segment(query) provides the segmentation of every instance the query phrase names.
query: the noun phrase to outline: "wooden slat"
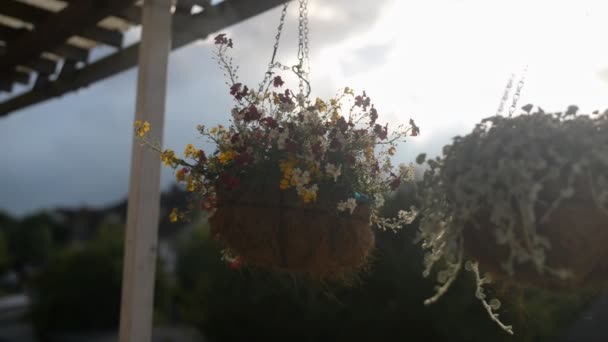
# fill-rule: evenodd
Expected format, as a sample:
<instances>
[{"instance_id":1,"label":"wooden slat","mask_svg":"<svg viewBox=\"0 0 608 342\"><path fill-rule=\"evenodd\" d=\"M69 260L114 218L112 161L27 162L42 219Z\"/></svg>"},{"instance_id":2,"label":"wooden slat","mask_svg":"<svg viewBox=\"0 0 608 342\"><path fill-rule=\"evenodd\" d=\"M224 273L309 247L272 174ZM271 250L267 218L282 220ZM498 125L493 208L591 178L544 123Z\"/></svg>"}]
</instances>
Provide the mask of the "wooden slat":
<instances>
[{"instance_id":1,"label":"wooden slat","mask_svg":"<svg viewBox=\"0 0 608 342\"><path fill-rule=\"evenodd\" d=\"M72 77L60 78L43 88L25 93L0 103L0 117L4 116L28 106L42 102L89 85L129 69L136 64L139 44L135 44L116 53L106 57L81 69ZM263 12L286 2L285 0L227 0L195 16L180 16L174 15L173 26L172 48L176 49L197 40L205 38L207 35L248 19Z\"/></svg>"},{"instance_id":2,"label":"wooden slat","mask_svg":"<svg viewBox=\"0 0 608 342\"><path fill-rule=\"evenodd\" d=\"M25 3L20 2L13 0L2 0L3 4L0 7L0 14L4 14L4 15L19 19L31 23L37 23L41 21L46 19L52 12L47 11L38 7L32 6Z\"/></svg>"},{"instance_id":3,"label":"wooden slat","mask_svg":"<svg viewBox=\"0 0 608 342\"><path fill-rule=\"evenodd\" d=\"M56 47L64 43L70 37L79 34L84 29L91 26L92 23L97 23L102 19L133 5L134 0L107 0L103 1L95 0L81 0L72 2L66 8L51 16L46 20L38 25L34 31L24 33L9 44L9 49L5 55L0 58L0 73L9 71L17 65L38 58L43 51L51 51Z\"/></svg>"},{"instance_id":4,"label":"wooden slat","mask_svg":"<svg viewBox=\"0 0 608 342\"><path fill-rule=\"evenodd\" d=\"M142 13L141 7L137 6L132 6L114 15L129 22L133 24L137 25L141 24L141 19Z\"/></svg>"},{"instance_id":5,"label":"wooden slat","mask_svg":"<svg viewBox=\"0 0 608 342\"><path fill-rule=\"evenodd\" d=\"M121 32L112 30L108 30L97 26L88 28L77 34L77 35L100 43L118 48L121 48L123 43L123 36Z\"/></svg>"},{"instance_id":6,"label":"wooden slat","mask_svg":"<svg viewBox=\"0 0 608 342\"><path fill-rule=\"evenodd\" d=\"M4 41L8 46L11 40L13 40L21 34L29 31L26 29L18 29L1 24L0 25L0 40Z\"/></svg>"},{"instance_id":7,"label":"wooden slat","mask_svg":"<svg viewBox=\"0 0 608 342\"><path fill-rule=\"evenodd\" d=\"M13 82L12 82L5 80L0 80L0 92L11 92L13 88Z\"/></svg>"},{"instance_id":8,"label":"wooden slat","mask_svg":"<svg viewBox=\"0 0 608 342\"><path fill-rule=\"evenodd\" d=\"M22 71L17 69L14 73L14 75L11 79L15 82L23 85L27 85L30 83L31 75L29 72Z\"/></svg>"},{"instance_id":9,"label":"wooden slat","mask_svg":"<svg viewBox=\"0 0 608 342\"><path fill-rule=\"evenodd\" d=\"M83 62L87 63L89 56L89 50L85 49L69 44L63 44L54 50L53 52L64 58Z\"/></svg>"},{"instance_id":10,"label":"wooden slat","mask_svg":"<svg viewBox=\"0 0 608 342\"><path fill-rule=\"evenodd\" d=\"M11 92L13 87L13 84L17 83L23 85L29 85L31 77L30 73L23 71L19 70L15 70L14 72L7 76L0 79L0 91Z\"/></svg>"},{"instance_id":11,"label":"wooden slat","mask_svg":"<svg viewBox=\"0 0 608 342\"><path fill-rule=\"evenodd\" d=\"M28 63L23 64L23 65L32 69L38 72L39 73L47 75L55 73L57 69L57 62L46 58L40 58L36 60Z\"/></svg>"},{"instance_id":12,"label":"wooden slat","mask_svg":"<svg viewBox=\"0 0 608 342\"><path fill-rule=\"evenodd\" d=\"M78 35L83 37L100 43L119 48L122 46L123 36L121 32L107 29L96 26L90 26L83 29ZM6 41L9 49L10 47L10 43L19 37L19 35L25 32L30 32L25 29L18 29L0 24L0 40ZM35 32L36 28L35 29L31 32ZM49 14L50 17L53 14Z\"/></svg>"}]
</instances>

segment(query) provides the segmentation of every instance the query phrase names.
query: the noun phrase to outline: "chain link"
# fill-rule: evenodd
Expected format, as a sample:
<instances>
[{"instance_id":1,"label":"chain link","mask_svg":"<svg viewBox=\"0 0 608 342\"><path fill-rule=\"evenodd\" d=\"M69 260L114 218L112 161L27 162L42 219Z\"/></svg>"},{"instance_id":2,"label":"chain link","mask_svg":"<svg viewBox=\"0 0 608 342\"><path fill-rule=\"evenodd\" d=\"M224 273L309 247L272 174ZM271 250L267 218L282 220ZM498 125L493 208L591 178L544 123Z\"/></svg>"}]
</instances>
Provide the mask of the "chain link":
<instances>
[{"instance_id":1,"label":"chain link","mask_svg":"<svg viewBox=\"0 0 608 342\"><path fill-rule=\"evenodd\" d=\"M298 51L297 56L298 60L298 64L293 66L291 69L299 77L299 96L303 99L309 96L311 89L309 79L310 70L309 53L309 48L308 9L308 0L299 0L298 36ZM262 94L265 85L269 84L270 79L273 74L272 69L277 68L288 69L279 63L275 62L276 55L278 50L281 36L289 3L287 2L283 6L273 49L273 53L263 81L260 85L258 93ZM304 94L305 86L307 91Z\"/></svg>"},{"instance_id":2,"label":"chain link","mask_svg":"<svg viewBox=\"0 0 608 342\"><path fill-rule=\"evenodd\" d=\"M309 42L308 35L309 31L308 26L308 0L299 0L298 41L298 59L297 72L299 79L299 95L304 97L304 92L305 82L308 88L306 96L308 96L310 92L310 85L308 79L310 71L309 54Z\"/></svg>"},{"instance_id":3,"label":"chain link","mask_svg":"<svg viewBox=\"0 0 608 342\"><path fill-rule=\"evenodd\" d=\"M517 104L521 94L521 91L524 85L527 71L527 66L526 66L519 81L517 85L517 87L513 96L513 100L510 108L509 109L508 116L511 117L515 111L517 107Z\"/></svg>"},{"instance_id":4,"label":"chain link","mask_svg":"<svg viewBox=\"0 0 608 342\"><path fill-rule=\"evenodd\" d=\"M290 2L286 2L283 7L282 10L278 27L277 28L277 33L275 37L275 43L274 43L272 56L268 66L268 70L266 71L264 79L262 83L260 84L259 93L262 93L264 85L268 83L272 74L272 70L275 66L275 60L277 52L279 47L280 39L282 32L289 3Z\"/></svg>"}]
</instances>

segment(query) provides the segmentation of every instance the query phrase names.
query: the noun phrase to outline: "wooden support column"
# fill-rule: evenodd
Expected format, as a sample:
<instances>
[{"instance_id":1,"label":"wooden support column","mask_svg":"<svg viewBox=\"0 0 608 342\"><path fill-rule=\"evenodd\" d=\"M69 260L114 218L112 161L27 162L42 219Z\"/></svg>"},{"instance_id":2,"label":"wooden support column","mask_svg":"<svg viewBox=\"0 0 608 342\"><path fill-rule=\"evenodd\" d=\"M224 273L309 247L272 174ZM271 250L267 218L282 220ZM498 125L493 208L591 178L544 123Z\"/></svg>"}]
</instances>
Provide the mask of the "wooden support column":
<instances>
[{"instance_id":1,"label":"wooden support column","mask_svg":"<svg viewBox=\"0 0 608 342\"><path fill-rule=\"evenodd\" d=\"M161 162L157 153L134 142L132 152L124 262L119 342L151 342L154 290L160 198L160 180ZM172 0L145 0L143 7L143 27L138 59L139 64L135 120L150 121L151 128L148 138L162 143L166 90L168 56L171 50L171 8Z\"/></svg>"}]
</instances>

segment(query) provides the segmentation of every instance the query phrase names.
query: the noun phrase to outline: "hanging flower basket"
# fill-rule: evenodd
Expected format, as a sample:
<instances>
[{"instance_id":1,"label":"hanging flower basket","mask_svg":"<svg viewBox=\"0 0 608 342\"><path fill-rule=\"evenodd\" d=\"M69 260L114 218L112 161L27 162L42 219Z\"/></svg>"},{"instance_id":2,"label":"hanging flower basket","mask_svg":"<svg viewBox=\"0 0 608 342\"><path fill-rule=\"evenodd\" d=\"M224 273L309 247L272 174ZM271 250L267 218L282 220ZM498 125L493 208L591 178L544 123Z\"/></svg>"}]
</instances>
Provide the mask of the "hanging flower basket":
<instances>
[{"instance_id":1,"label":"hanging flower basket","mask_svg":"<svg viewBox=\"0 0 608 342\"><path fill-rule=\"evenodd\" d=\"M346 88L329 101L311 100L302 83L298 94L293 93L282 78L271 69L257 92L238 82L235 70L226 52L233 46L233 41L222 34L215 38L217 60L229 79L229 91L235 103L231 111L231 125L209 128L197 126L199 133L215 146L215 151L210 155L190 144L186 148L182 159L173 152L145 139L150 126L136 121L136 133L142 142L160 152L162 161L176 170L176 180L185 184L192 197L190 207L172 210L170 220L186 219L198 203L209 212L212 232L223 248L224 257L233 267L248 264L269 269L308 275L314 278L340 278L358 270L365 265L374 246L373 225L393 229L410 222L414 214L403 210L397 218L381 218L377 212L383 203L383 196L398 187L401 181L413 179L413 166L392 167L389 157L396 153L396 144L410 135L417 135L419 130L412 120L406 125L397 126L391 133L387 125L378 124L378 112L365 92L357 96L352 89ZM306 81L300 71L301 64L293 69L300 80Z\"/></svg>"},{"instance_id":2,"label":"hanging flower basket","mask_svg":"<svg viewBox=\"0 0 608 342\"><path fill-rule=\"evenodd\" d=\"M478 280L478 296L491 311L492 307L486 300L481 287L492 279L523 286L564 288L605 283L608 278L608 160L608 111L601 115L597 112L590 116L577 114L578 107L572 106L565 112L548 114L541 110L531 113L532 105L522 107L528 113L513 117L496 116L484 120L467 136L455 138L453 144L445 147L443 157L427 161L429 168L424 177L424 193L421 211L420 238L428 252L425 258L425 275L429 275L435 264L444 269L438 272L439 287L438 295L446 291L466 260L470 260L466 267L475 272ZM420 155L417 162L423 163L426 156ZM488 277L481 277L481 272L487 273Z\"/></svg>"},{"instance_id":3,"label":"hanging flower basket","mask_svg":"<svg viewBox=\"0 0 608 342\"><path fill-rule=\"evenodd\" d=\"M364 266L374 246L374 235L370 225L370 211L368 206L364 205L357 206L352 214L337 215L333 210L328 210L321 205L304 205L295 193L281 190L272 182L242 185L237 191L231 191L219 186L216 211L210 219L212 231L222 245L251 264L274 270L304 273L323 278L341 277ZM338 196L334 196L334 200L349 194L343 192ZM327 195L323 191L320 196Z\"/></svg>"}]
</instances>

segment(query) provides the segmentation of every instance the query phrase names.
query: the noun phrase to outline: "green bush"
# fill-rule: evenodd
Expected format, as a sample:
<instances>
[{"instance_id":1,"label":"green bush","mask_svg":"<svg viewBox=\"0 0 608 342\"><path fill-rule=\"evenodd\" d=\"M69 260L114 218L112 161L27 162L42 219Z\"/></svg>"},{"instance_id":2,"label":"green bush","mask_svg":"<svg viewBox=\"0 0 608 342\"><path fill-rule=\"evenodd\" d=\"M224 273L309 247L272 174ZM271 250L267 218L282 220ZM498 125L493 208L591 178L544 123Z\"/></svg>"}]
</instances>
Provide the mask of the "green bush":
<instances>
[{"instance_id":1,"label":"green bush","mask_svg":"<svg viewBox=\"0 0 608 342\"><path fill-rule=\"evenodd\" d=\"M114 330L118 327L120 308L124 230L121 226L106 226L101 229L99 235L93 240L83 245L72 247L62 251L52 259L48 266L33 282L34 296L31 311L31 318L38 335L43 337L53 332L72 332ZM157 277L156 296L159 303L166 303L167 289L166 278L161 267L157 267Z\"/></svg>"},{"instance_id":2,"label":"green bush","mask_svg":"<svg viewBox=\"0 0 608 342\"><path fill-rule=\"evenodd\" d=\"M208 235L208 228L201 227L182 239L178 254L177 275L180 288L180 309L184 321L196 326L212 341L269 340L304 341L371 341L380 340L447 341L551 341L577 317L589 299L585 295L575 293L565 298L563 294L510 291L493 294L502 299L501 317L507 322L514 324L515 337L508 336L491 321L474 295L474 283L470 275L466 274L454 283L452 290L436 304L428 307L423 305L424 299L431 295L434 279L421 279L422 251L412 243L416 230L415 223L396 234L391 232L377 232L377 249L369 273L361 275L360 281L353 286L321 285L255 270L232 271L220 260L219 251ZM396 211L397 204L402 207L409 207L411 196L402 192L397 198L387 202L387 211ZM541 319L533 320L536 315Z\"/></svg>"}]
</instances>

